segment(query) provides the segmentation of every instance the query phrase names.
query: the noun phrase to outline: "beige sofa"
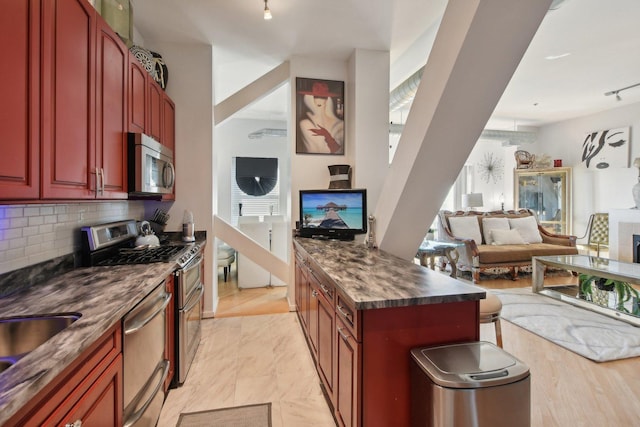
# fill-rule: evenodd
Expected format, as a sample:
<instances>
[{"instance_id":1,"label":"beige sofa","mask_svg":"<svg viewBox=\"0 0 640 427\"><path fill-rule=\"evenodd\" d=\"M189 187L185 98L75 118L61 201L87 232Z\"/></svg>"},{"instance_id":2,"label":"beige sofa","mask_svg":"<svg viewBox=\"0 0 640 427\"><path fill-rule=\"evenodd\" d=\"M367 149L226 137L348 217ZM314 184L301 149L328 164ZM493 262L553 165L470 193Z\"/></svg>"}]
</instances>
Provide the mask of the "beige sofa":
<instances>
[{"instance_id":1,"label":"beige sofa","mask_svg":"<svg viewBox=\"0 0 640 427\"><path fill-rule=\"evenodd\" d=\"M489 212L467 211L439 211L439 240L461 243L457 250L459 254L457 268L462 271L471 271L474 284L480 281L480 273L487 270L506 269L510 272L513 280L517 279L518 269L527 266L531 266L533 256L565 255L577 254L576 237L552 234L539 225L533 211L523 209L516 211L497 211Z\"/></svg>"}]
</instances>

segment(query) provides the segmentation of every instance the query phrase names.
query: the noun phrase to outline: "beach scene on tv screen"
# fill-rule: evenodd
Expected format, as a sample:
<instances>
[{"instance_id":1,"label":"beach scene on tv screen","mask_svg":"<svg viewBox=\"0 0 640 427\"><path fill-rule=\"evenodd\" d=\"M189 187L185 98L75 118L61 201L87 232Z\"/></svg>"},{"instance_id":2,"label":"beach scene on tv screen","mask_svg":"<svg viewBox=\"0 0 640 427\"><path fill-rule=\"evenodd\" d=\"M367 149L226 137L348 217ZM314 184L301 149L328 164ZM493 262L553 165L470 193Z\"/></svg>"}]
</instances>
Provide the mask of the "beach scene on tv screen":
<instances>
[{"instance_id":1,"label":"beach scene on tv screen","mask_svg":"<svg viewBox=\"0 0 640 427\"><path fill-rule=\"evenodd\" d=\"M309 228L342 229L362 229L363 226L362 221L363 213L362 198L361 194L355 193L309 193L307 194L302 194L302 218L304 227Z\"/></svg>"}]
</instances>

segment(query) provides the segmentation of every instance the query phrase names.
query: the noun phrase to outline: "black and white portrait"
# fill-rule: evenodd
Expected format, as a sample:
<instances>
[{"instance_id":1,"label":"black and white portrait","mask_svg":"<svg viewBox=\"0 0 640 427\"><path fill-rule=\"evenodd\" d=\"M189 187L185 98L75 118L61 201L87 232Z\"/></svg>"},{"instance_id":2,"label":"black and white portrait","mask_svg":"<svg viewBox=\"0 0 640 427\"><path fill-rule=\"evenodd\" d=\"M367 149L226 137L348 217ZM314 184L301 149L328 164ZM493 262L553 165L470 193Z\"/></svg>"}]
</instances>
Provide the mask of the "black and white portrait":
<instances>
[{"instance_id":1,"label":"black and white portrait","mask_svg":"<svg viewBox=\"0 0 640 427\"><path fill-rule=\"evenodd\" d=\"M584 140L582 146L582 155L581 159L587 169L628 168L629 156L629 127L597 131L589 133Z\"/></svg>"}]
</instances>

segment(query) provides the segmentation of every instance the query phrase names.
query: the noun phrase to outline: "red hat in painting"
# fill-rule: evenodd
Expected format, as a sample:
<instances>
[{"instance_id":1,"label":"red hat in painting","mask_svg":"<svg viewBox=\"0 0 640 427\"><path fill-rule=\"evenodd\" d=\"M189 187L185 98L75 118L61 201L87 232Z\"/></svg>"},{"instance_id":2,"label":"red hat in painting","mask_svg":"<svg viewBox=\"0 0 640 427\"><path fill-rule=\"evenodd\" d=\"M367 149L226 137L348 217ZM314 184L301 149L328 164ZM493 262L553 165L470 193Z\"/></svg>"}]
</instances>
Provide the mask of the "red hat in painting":
<instances>
[{"instance_id":1,"label":"red hat in painting","mask_svg":"<svg viewBox=\"0 0 640 427\"><path fill-rule=\"evenodd\" d=\"M317 81L313 83L311 91L303 90L299 91L300 94L311 95L315 97L327 98L332 97L336 97L339 95L334 93L329 92L329 88L327 83L319 82Z\"/></svg>"}]
</instances>

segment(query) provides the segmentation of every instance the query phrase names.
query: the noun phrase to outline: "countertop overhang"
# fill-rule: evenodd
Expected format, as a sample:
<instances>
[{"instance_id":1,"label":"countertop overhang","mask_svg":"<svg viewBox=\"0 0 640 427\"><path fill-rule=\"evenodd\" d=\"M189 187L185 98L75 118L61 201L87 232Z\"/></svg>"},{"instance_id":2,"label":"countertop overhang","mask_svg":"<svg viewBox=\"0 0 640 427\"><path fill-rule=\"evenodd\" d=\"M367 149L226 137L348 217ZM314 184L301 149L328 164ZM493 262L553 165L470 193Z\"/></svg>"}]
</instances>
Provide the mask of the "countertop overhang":
<instances>
[{"instance_id":1,"label":"countertop overhang","mask_svg":"<svg viewBox=\"0 0 640 427\"><path fill-rule=\"evenodd\" d=\"M366 245L353 241L349 242L295 237L294 242L308 254L311 259L336 285L345 297L349 298L356 309L361 310L418 305L473 301L486 298L486 290L463 282L378 249L369 249Z\"/></svg>"}]
</instances>

